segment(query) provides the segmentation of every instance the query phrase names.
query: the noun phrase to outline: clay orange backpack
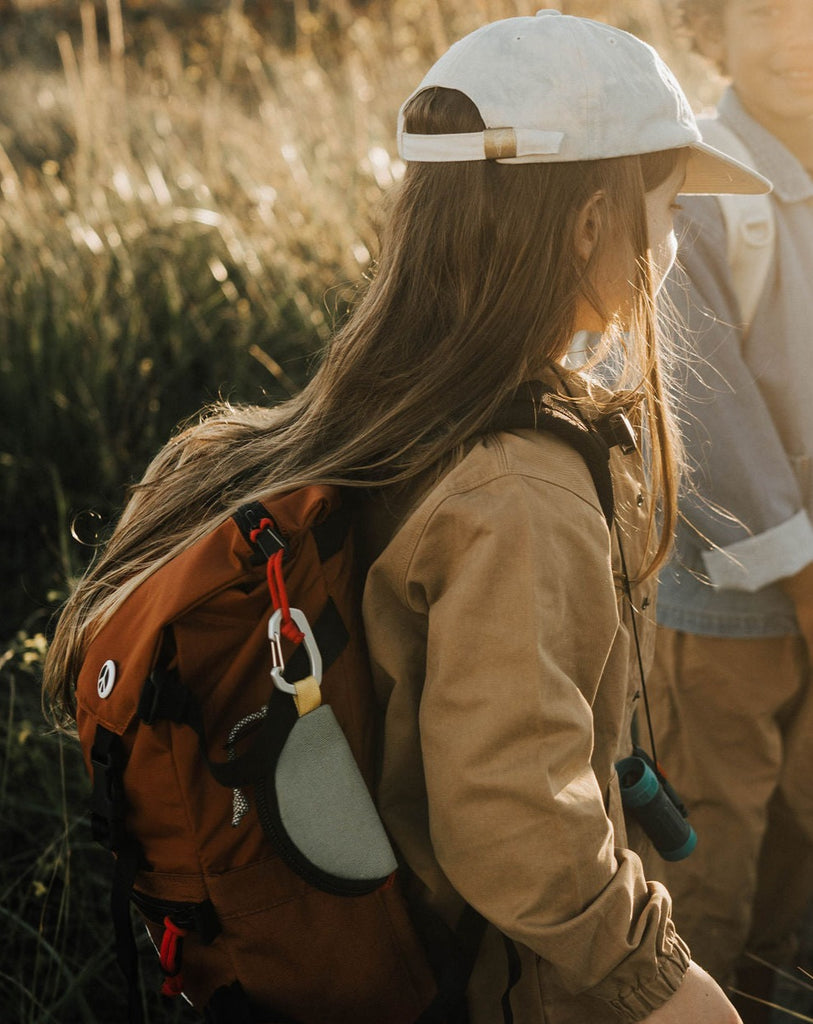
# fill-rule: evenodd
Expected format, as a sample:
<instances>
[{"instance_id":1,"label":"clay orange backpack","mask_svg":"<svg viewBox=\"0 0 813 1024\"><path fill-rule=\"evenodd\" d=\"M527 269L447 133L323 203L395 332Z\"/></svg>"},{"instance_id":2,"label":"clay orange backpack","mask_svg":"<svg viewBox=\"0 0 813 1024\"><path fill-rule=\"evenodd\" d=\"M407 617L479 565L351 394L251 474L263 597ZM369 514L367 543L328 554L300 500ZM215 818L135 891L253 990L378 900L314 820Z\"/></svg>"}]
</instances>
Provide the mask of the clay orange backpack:
<instances>
[{"instance_id":1,"label":"clay orange backpack","mask_svg":"<svg viewBox=\"0 0 813 1024\"><path fill-rule=\"evenodd\" d=\"M166 995L182 993L212 1021L295 1021L307 1024L382 1022L413 1024L432 1001L436 986L410 922L395 876L396 863L368 793L374 753L373 697L362 633L351 626L359 613L349 516L336 488L306 487L281 498L248 506L161 568L132 593L88 646L77 686L77 726L93 784L92 821L94 836L116 854L112 902L118 959L130 981L131 1019L138 1019L137 962L128 903L135 904L158 950Z\"/></svg>"},{"instance_id":2,"label":"clay orange backpack","mask_svg":"<svg viewBox=\"0 0 813 1024\"><path fill-rule=\"evenodd\" d=\"M310 486L247 505L136 587L88 644L77 684L77 727L92 785L92 824L95 838L115 854L111 904L118 960L128 981L130 1022L141 1021L137 950L132 927L132 903L156 946L166 996L183 995L212 1024L423 1024L465 1021L465 991L485 922L469 909L458 932L428 946L413 928L390 845L371 798L376 750L376 713L360 611L360 583L355 572L351 510L336 487ZM591 470L608 524L613 520L607 443L568 412L525 401L506 411L505 424L552 430L578 447Z\"/></svg>"}]
</instances>

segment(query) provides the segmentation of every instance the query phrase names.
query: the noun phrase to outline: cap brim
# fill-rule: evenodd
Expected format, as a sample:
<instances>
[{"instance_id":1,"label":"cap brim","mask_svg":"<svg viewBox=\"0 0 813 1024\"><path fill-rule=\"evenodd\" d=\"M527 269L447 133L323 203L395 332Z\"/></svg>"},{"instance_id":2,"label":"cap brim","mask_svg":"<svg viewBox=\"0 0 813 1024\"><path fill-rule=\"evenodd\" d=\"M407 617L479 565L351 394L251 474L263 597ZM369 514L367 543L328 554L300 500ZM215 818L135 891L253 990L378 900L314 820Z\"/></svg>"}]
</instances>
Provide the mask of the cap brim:
<instances>
[{"instance_id":1,"label":"cap brim","mask_svg":"<svg viewBox=\"0 0 813 1024\"><path fill-rule=\"evenodd\" d=\"M705 143L698 142L690 145L685 180L680 190L680 194L766 194L772 190L772 183L757 172Z\"/></svg>"}]
</instances>

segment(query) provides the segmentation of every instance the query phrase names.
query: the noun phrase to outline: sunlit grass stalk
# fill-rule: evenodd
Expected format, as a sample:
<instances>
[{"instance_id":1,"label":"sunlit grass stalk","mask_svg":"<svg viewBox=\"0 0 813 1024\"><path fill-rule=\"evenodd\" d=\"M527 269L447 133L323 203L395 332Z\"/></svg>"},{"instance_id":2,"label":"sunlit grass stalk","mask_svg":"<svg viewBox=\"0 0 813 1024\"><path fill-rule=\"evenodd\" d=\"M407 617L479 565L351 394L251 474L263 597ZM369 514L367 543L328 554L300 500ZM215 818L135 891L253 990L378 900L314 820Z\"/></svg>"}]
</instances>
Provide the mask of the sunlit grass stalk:
<instances>
[{"instance_id":1,"label":"sunlit grass stalk","mask_svg":"<svg viewBox=\"0 0 813 1024\"><path fill-rule=\"evenodd\" d=\"M729 991L739 996L746 998L751 1001L778 1011L794 1019L807 1022L813 1024L813 1018L803 1013L788 1008L776 1003L751 994L733 987Z\"/></svg>"},{"instance_id":2,"label":"sunlit grass stalk","mask_svg":"<svg viewBox=\"0 0 813 1024\"><path fill-rule=\"evenodd\" d=\"M759 956L747 951L746 956L753 961L771 970L774 974L787 980L797 986L813 992L813 985L801 979L797 974L778 967ZM813 979L809 972L800 967L796 969L809 978Z\"/></svg>"}]
</instances>

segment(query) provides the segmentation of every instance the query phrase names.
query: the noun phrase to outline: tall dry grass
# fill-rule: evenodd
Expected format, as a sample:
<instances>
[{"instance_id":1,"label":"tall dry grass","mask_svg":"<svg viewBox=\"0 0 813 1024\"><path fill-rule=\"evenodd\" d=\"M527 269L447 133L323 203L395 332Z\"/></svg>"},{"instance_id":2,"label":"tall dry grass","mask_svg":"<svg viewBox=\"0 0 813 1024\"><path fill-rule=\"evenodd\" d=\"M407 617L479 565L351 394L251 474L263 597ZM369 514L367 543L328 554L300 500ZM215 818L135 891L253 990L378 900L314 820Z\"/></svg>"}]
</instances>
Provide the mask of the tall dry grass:
<instances>
[{"instance_id":1,"label":"tall dry grass","mask_svg":"<svg viewBox=\"0 0 813 1024\"><path fill-rule=\"evenodd\" d=\"M80 32L60 31L51 44L60 64L48 71L24 62L0 73L0 401L0 501L7 529L0 553L5 579L0 591L0 631L40 605L82 565L85 552L65 542L73 516L94 507L106 518L121 501L122 485L134 477L178 420L221 391L242 399L278 399L301 385L336 319L342 316L375 252L377 213L383 196L403 171L393 149L395 111L431 61L457 37L489 19L533 11L534 6L513 0L391 0L353 9L346 0L295 6L294 51L284 50L234 3L223 3L221 14L201 16L189 31L169 30L159 18L141 21L135 39L123 19L119 0L78 3ZM569 0L564 9L604 17L637 31L677 58L702 101L717 87L676 48L660 0Z\"/></svg>"}]
</instances>

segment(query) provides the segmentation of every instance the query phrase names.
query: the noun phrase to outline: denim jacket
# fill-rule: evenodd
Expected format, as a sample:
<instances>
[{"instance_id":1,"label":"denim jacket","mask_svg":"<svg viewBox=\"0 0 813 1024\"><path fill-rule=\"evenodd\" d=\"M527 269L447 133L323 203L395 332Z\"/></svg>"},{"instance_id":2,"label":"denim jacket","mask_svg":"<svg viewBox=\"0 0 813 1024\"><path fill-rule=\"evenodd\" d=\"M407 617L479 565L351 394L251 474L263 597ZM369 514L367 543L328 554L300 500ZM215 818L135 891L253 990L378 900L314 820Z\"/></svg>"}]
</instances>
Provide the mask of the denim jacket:
<instances>
[{"instance_id":1,"label":"denim jacket","mask_svg":"<svg viewBox=\"0 0 813 1024\"><path fill-rule=\"evenodd\" d=\"M749 331L744 332L727 262L725 229L719 205L714 197L682 197L683 212L678 221L679 265L666 285L681 322L689 361L679 382L677 400L692 475L681 508L686 521L679 526L674 559L661 575L657 618L662 625L693 633L722 636L773 636L798 632L792 605L775 583L813 561L813 473L813 179L794 156L773 136L748 115L731 88L719 104L719 118L740 136L753 157L753 165L775 184L771 199L776 229L775 259Z\"/></svg>"}]
</instances>

